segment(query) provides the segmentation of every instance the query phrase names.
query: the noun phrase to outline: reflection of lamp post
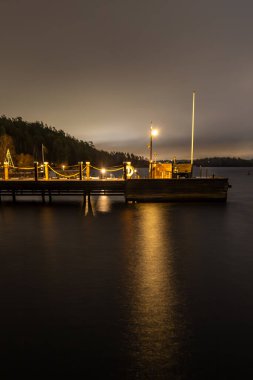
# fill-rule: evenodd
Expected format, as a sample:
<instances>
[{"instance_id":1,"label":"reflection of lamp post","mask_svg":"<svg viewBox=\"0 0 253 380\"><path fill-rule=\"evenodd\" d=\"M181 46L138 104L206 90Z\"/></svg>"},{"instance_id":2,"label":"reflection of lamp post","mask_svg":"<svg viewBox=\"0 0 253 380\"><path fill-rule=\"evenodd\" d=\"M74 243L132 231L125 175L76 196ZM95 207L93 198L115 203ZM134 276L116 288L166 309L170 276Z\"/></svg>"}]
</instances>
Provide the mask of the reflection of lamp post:
<instances>
[{"instance_id":1,"label":"reflection of lamp post","mask_svg":"<svg viewBox=\"0 0 253 380\"><path fill-rule=\"evenodd\" d=\"M152 170L153 154L153 137L154 137L158 135L158 131L157 129L153 129L152 123L151 122L150 133L150 178L152 178Z\"/></svg>"}]
</instances>

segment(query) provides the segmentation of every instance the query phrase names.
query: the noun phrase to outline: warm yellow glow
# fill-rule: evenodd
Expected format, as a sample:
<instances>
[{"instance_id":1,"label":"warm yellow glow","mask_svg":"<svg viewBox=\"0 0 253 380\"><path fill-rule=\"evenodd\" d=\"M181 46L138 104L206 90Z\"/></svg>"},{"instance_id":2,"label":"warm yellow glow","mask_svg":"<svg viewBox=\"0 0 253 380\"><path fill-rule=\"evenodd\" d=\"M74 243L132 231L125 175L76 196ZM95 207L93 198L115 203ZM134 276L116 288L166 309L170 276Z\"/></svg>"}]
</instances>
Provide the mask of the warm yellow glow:
<instances>
[{"instance_id":1,"label":"warm yellow glow","mask_svg":"<svg viewBox=\"0 0 253 380\"><path fill-rule=\"evenodd\" d=\"M62 165L62 170L66 169L65 168L65 165Z\"/></svg>"},{"instance_id":2,"label":"warm yellow glow","mask_svg":"<svg viewBox=\"0 0 253 380\"><path fill-rule=\"evenodd\" d=\"M151 204L138 204L138 218L130 213L123 215L126 217L124 243L126 247L127 256L127 262L130 269L127 281L129 282L128 286L130 298L129 307L129 312L130 320L129 327L131 335L135 337L134 346L136 357L140 360L150 364L154 369L160 361L162 352L165 364L171 354L171 347L174 343L175 335L177 331L177 307L178 303L177 292L177 285L175 280L176 270L174 262L174 249L172 229L173 219L170 210L159 206L160 205L149 203ZM139 255L132 255L133 250L137 251ZM134 239L129 239L129 236L134 236Z\"/></svg>"},{"instance_id":3,"label":"warm yellow glow","mask_svg":"<svg viewBox=\"0 0 253 380\"><path fill-rule=\"evenodd\" d=\"M158 130L156 129L151 129L151 135L154 137L158 135Z\"/></svg>"},{"instance_id":4,"label":"warm yellow glow","mask_svg":"<svg viewBox=\"0 0 253 380\"><path fill-rule=\"evenodd\" d=\"M106 169L104 168L101 169L101 174L105 174L106 173Z\"/></svg>"},{"instance_id":5,"label":"warm yellow glow","mask_svg":"<svg viewBox=\"0 0 253 380\"><path fill-rule=\"evenodd\" d=\"M111 208L111 204L110 199L108 196L99 196L96 205L96 211L104 213L106 213L110 212Z\"/></svg>"}]
</instances>

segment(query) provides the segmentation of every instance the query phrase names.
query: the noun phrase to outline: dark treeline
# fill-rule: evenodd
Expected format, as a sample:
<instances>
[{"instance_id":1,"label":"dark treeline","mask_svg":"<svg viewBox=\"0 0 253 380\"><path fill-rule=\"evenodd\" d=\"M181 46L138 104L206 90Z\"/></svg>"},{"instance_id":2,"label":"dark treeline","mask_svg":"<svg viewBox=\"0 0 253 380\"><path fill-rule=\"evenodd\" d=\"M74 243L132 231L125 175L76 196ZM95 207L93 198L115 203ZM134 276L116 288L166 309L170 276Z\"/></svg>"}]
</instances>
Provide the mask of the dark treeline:
<instances>
[{"instance_id":1,"label":"dark treeline","mask_svg":"<svg viewBox=\"0 0 253 380\"><path fill-rule=\"evenodd\" d=\"M194 164L197 166L210 167L252 167L253 165L253 159L249 160L238 158L232 157L234 158L228 157L214 157L212 158L208 158L198 159L194 160Z\"/></svg>"},{"instance_id":2,"label":"dark treeline","mask_svg":"<svg viewBox=\"0 0 253 380\"><path fill-rule=\"evenodd\" d=\"M8 118L4 115L0 117L0 162L3 162L7 149L9 149L13 158L17 164L30 164L34 161L42 161L42 145L43 147L44 159L50 163L72 165L80 161L90 161L92 165L107 166L121 165L125 161L131 161L134 166L140 167L147 166L147 162L144 157L122 152L108 152L96 149L92 142L79 140L66 133L62 130L57 130L53 127L45 125L41 122L30 122L24 121L21 117L13 118Z\"/></svg>"}]
</instances>

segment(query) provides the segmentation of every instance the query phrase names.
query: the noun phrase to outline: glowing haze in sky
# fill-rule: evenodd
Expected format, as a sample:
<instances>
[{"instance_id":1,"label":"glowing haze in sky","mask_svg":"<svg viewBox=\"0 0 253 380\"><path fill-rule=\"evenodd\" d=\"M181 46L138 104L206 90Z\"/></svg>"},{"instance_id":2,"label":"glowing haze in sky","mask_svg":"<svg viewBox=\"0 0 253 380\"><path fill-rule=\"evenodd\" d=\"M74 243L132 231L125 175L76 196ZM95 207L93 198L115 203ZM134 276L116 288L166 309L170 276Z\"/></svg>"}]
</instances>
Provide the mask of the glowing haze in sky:
<instances>
[{"instance_id":1,"label":"glowing haze in sky","mask_svg":"<svg viewBox=\"0 0 253 380\"><path fill-rule=\"evenodd\" d=\"M196 104L195 157L218 156L239 156L249 158L253 157L253 77L252 73L253 63L253 2L245 0L176 0L0 0L0 11L1 15L0 32L1 57L0 64L0 113L10 117L20 116L29 121L39 120L84 140L91 141L99 148L133 152L147 157L150 121L159 128L159 136L154 140L153 150L159 158L190 158L192 91L196 89Z\"/></svg>"}]
</instances>

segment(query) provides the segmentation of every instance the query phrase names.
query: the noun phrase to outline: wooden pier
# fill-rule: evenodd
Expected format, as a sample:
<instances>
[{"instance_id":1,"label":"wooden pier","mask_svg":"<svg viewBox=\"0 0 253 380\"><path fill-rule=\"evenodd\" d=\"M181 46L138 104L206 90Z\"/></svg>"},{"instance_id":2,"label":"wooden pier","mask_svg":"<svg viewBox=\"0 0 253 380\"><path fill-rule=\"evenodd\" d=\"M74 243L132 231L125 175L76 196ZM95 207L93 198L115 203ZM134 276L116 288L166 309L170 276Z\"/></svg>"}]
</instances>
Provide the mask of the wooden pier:
<instances>
[{"instance_id":1,"label":"wooden pier","mask_svg":"<svg viewBox=\"0 0 253 380\"><path fill-rule=\"evenodd\" d=\"M68 171L53 168L46 162L39 167L36 161L33 168L8 167L8 163L4 163L2 180L0 180L0 200L11 198L15 202L18 198L40 196L43 202L47 201L52 202L52 199L57 196L79 196L86 197L103 195L124 197L126 202L130 201L139 202L159 202L182 201L226 201L229 186L227 178L212 177L198 178L192 178L192 164L151 164L149 170L149 178L141 178L136 172L129 162L124 162L122 166L104 169L92 166L90 162L86 162L83 168L83 162L80 162ZM120 172L122 178L104 178L106 172L114 176L115 172ZM91 168L99 173L100 177L91 177ZM25 169L32 177L28 178L22 178ZM50 178L50 173L57 177Z\"/></svg>"},{"instance_id":2,"label":"wooden pier","mask_svg":"<svg viewBox=\"0 0 253 380\"><path fill-rule=\"evenodd\" d=\"M59 196L78 196L86 197L103 195L124 197L126 201L149 202L191 201L226 201L229 184L227 178L209 177L211 178L189 178L167 179L132 179L78 180L0 180L0 200L11 198L15 202L18 198L40 196L43 202L47 201L51 202L54 197Z\"/></svg>"}]
</instances>

